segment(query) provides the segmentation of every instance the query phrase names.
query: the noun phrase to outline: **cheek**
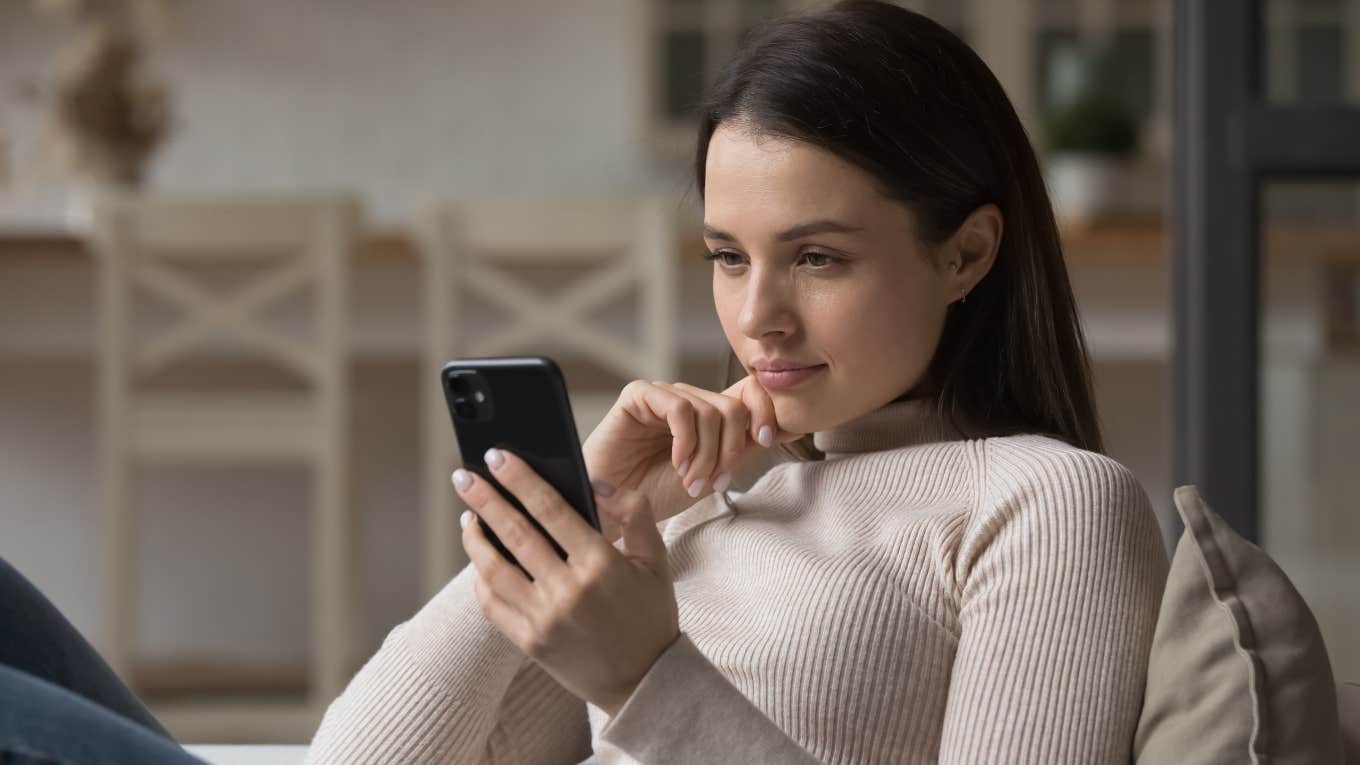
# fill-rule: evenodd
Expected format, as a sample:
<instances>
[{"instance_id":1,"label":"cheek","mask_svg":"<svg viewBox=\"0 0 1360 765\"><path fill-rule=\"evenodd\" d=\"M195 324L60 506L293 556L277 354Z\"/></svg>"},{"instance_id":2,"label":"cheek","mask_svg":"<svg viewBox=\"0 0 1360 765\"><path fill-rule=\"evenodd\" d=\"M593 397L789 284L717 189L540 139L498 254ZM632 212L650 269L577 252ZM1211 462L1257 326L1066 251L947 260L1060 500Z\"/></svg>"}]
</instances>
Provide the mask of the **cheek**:
<instances>
[{"instance_id":1,"label":"cheek","mask_svg":"<svg viewBox=\"0 0 1360 765\"><path fill-rule=\"evenodd\" d=\"M743 336L738 323L744 297L740 289L722 281L715 274L713 284L713 295L715 310L724 333L730 344L734 343Z\"/></svg>"},{"instance_id":2,"label":"cheek","mask_svg":"<svg viewBox=\"0 0 1360 765\"><path fill-rule=\"evenodd\" d=\"M825 338L827 346L839 349L839 361L843 371L858 378L879 380L884 387L906 389L912 385L928 365L937 344L944 318L944 309L932 283L899 280L875 280L871 288L833 308L828 305L828 314L837 314L822 326L834 335ZM904 288L903 284L916 284L921 286Z\"/></svg>"}]
</instances>

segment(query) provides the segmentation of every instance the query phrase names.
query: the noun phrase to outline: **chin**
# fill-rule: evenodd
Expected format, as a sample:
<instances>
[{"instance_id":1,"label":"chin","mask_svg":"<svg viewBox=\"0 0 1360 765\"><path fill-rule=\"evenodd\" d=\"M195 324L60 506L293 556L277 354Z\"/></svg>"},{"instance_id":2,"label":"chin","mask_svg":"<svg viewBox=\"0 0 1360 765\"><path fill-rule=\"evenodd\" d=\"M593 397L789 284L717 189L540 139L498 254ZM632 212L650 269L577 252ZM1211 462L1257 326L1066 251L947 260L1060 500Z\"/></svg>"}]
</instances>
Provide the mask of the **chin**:
<instances>
[{"instance_id":1,"label":"chin","mask_svg":"<svg viewBox=\"0 0 1360 765\"><path fill-rule=\"evenodd\" d=\"M772 394L771 398L775 409L776 419L781 429L790 432L804 434L826 430L838 424L837 416L824 405L819 405L818 400L803 400L792 396Z\"/></svg>"}]
</instances>

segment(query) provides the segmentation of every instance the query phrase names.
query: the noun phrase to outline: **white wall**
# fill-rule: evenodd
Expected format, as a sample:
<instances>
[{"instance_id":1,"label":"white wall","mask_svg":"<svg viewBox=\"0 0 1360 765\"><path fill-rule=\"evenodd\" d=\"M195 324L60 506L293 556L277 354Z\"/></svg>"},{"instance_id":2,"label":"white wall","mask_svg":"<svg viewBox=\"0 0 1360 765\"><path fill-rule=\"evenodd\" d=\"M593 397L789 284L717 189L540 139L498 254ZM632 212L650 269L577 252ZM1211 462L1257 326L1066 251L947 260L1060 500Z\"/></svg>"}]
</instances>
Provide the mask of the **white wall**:
<instances>
[{"instance_id":1,"label":"white wall","mask_svg":"<svg viewBox=\"0 0 1360 765\"><path fill-rule=\"evenodd\" d=\"M361 0L179 0L177 32L158 49L153 69L172 83L176 132L154 161L151 185L180 191L334 187L362 189L377 218L391 219L428 200L450 196L631 189L649 182L647 4L638 0L404 0L396 4ZM55 21L35 21L28 2L0 3L0 124L15 135L12 154L29 156L37 138L37 106L12 100L25 81L39 79L47 69L60 31Z\"/></svg>"}]
</instances>

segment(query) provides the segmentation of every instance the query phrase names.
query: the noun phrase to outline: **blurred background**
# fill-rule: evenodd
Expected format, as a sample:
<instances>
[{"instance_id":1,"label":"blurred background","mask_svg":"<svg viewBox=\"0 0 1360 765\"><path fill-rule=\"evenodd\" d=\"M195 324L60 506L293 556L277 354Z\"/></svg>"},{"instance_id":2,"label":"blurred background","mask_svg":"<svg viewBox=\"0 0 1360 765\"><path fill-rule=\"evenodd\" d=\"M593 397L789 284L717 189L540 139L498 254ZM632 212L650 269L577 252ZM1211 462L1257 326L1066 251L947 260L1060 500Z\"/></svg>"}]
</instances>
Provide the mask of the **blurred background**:
<instances>
[{"instance_id":1,"label":"blurred background","mask_svg":"<svg viewBox=\"0 0 1360 765\"><path fill-rule=\"evenodd\" d=\"M705 85L750 29L768 17L819 4L789 0L413 0L392 4L353 0L0 0L0 554L29 576L104 653L182 741L305 742L346 677L465 560L459 551L448 472L457 455L434 380L438 362L456 355L547 352L562 361L584 433L625 381L640 376L718 386L725 344L714 314L690 174L695 105ZM1135 470L1174 541L1172 236L1173 52L1171 0L918 0L901 4L931 16L967 40L998 74L1042 156L1090 346L1109 454ZM1360 181L1325 173L1267 179L1260 187L1260 292L1244 322L1259 327L1259 470L1240 479L1260 489L1254 536L1284 567L1317 614L1338 677L1360 679L1360 518L1355 436L1360 430ZM1265 0L1260 18L1262 91L1270 105L1356 106L1360 99L1360 0Z\"/></svg>"}]
</instances>

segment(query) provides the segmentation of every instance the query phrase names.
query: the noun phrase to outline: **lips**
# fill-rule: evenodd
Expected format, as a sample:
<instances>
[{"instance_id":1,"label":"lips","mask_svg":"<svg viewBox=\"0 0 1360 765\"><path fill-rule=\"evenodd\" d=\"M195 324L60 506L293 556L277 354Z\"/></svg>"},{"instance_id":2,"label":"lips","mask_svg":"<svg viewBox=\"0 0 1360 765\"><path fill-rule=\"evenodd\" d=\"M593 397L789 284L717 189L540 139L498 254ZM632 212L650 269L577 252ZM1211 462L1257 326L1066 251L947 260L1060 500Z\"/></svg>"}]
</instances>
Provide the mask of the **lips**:
<instances>
[{"instance_id":1,"label":"lips","mask_svg":"<svg viewBox=\"0 0 1360 765\"><path fill-rule=\"evenodd\" d=\"M799 366L789 362L771 362L755 367L755 374L759 383L768 390L787 390L802 384L818 375L826 369L826 364L807 365Z\"/></svg>"}]
</instances>

